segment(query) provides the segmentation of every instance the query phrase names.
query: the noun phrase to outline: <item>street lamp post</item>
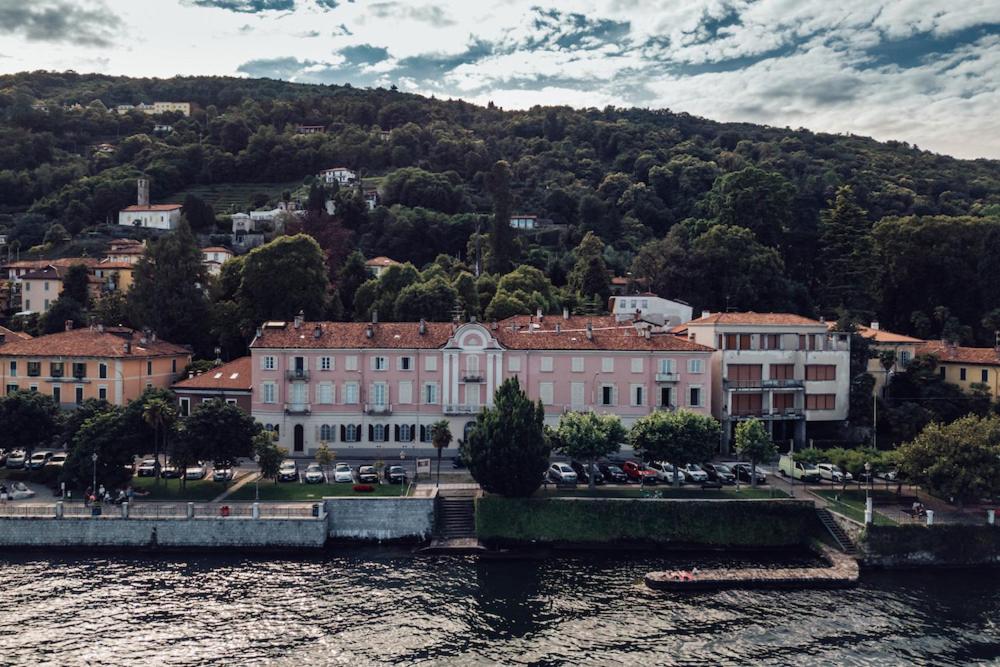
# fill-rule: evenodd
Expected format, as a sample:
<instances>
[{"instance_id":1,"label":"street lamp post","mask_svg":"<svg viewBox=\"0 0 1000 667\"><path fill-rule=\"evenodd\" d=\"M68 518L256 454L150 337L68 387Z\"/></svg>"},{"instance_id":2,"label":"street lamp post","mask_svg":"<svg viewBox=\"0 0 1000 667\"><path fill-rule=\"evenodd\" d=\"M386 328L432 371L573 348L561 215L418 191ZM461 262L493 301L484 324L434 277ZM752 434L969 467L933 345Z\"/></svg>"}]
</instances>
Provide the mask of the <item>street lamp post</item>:
<instances>
[{"instance_id":1,"label":"street lamp post","mask_svg":"<svg viewBox=\"0 0 1000 667\"><path fill-rule=\"evenodd\" d=\"M405 460L406 456L405 451L401 450L399 455L401 463L402 473L403 471L403 477L400 482L401 486L401 496L405 495L406 488L405 479L406 474L405 465Z\"/></svg>"},{"instance_id":2,"label":"street lamp post","mask_svg":"<svg viewBox=\"0 0 1000 667\"><path fill-rule=\"evenodd\" d=\"M98 459L98 455L95 451L92 455L93 471L93 476L92 485L93 493L96 497L97 492L96 477L96 464Z\"/></svg>"},{"instance_id":3,"label":"street lamp post","mask_svg":"<svg viewBox=\"0 0 1000 667\"><path fill-rule=\"evenodd\" d=\"M255 480L255 502L259 500L259 480L261 475L259 467L260 459L260 453L254 455L254 460L258 467L258 474Z\"/></svg>"}]
</instances>

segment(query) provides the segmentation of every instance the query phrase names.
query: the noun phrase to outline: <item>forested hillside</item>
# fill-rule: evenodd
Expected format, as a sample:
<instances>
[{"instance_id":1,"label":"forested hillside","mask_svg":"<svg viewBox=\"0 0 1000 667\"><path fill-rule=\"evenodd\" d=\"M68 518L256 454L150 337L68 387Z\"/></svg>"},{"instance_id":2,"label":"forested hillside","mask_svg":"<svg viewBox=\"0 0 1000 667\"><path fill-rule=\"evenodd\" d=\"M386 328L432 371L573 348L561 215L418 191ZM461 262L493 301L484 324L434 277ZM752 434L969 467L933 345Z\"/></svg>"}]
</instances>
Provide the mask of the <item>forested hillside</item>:
<instances>
[{"instance_id":1,"label":"forested hillside","mask_svg":"<svg viewBox=\"0 0 1000 667\"><path fill-rule=\"evenodd\" d=\"M322 168L347 165L380 187L381 205L369 213L352 193L339 192L335 231L311 229L326 253L341 302L332 312L364 318L376 306L383 320L451 310L439 306L458 295L470 315L491 316L599 302L607 294L606 272L631 276L662 295L684 299L699 309L789 310L811 315L881 319L885 327L929 337L948 336L968 343L991 344L1000 319L1000 161L961 161L902 143L708 120L668 111L542 107L517 112L391 91L214 77L147 79L38 72L0 76L0 229L23 250L46 242L50 252L63 234L47 234L55 223L79 238L134 201L136 176L151 178L153 201L210 184L257 183L262 193L274 192L276 184L302 183L305 191ZM417 268L392 284L362 284L348 254L355 248L368 257L386 255ZM159 101L193 102L193 115L116 114L114 105ZM493 225L513 213L533 214L556 223L551 233L527 235ZM488 275L472 282L462 270L471 266L478 224ZM214 232L212 218L191 221L197 232ZM544 276L530 272L501 276L522 263L539 269ZM444 252L468 265L439 260L433 272L426 267ZM298 134L299 125L324 126L325 133ZM240 208L268 201L264 194L249 196ZM172 133L154 132L156 124L171 124Z\"/></svg>"}]
</instances>

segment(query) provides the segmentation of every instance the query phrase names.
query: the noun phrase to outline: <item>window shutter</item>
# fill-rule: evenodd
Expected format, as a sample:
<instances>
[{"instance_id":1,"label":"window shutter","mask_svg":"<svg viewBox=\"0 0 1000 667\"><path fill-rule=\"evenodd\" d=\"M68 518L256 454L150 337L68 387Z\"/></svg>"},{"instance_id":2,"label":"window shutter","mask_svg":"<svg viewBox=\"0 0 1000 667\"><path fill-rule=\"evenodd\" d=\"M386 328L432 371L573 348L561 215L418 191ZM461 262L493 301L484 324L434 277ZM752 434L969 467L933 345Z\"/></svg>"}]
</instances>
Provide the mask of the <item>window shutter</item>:
<instances>
[{"instance_id":1,"label":"window shutter","mask_svg":"<svg viewBox=\"0 0 1000 667\"><path fill-rule=\"evenodd\" d=\"M618 397L618 390L616 385L612 387L612 405L616 405L617 406L619 402Z\"/></svg>"},{"instance_id":2,"label":"window shutter","mask_svg":"<svg viewBox=\"0 0 1000 667\"><path fill-rule=\"evenodd\" d=\"M362 426L363 425L360 424L356 425L356 441L360 442L362 438Z\"/></svg>"},{"instance_id":3,"label":"window shutter","mask_svg":"<svg viewBox=\"0 0 1000 667\"><path fill-rule=\"evenodd\" d=\"M340 427L341 441L346 441L347 437L346 436L346 425L341 424Z\"/></svg>"},{"instance_id":4,"label":"window shutter","mask_svg":"<svg viewBox=\"0 0 1000 667\"><path fill-rule=\"evenodd\" d=\"M409 442L413 442L415 436L416 430L416 425L411 425L410 427Z\"/></svg>"},{"instance_id":5,"label":"window shutter","mask_svg":"<svg viewBox=\"0 0 1000 667\"><path fill-rule=\"evenodd\" d=\"M369 442L374 442L374 426L370 424L369 427Z\"/></svg>"},{"instance_id":6,"label":"window shutter","mask_svg":"<svg viewBox=\"0 0 1000 667\"><path fill-rule=\"evenodd\" d=\"M394 440L397 442L401 441L400 440L400 428L398 424L394 424Z\"/></svg>"},{"instance_id":7,"label":"window shutter","mask_svg":"<svg viewBox=\"0 0 1000 667\"><path fill-rule=\"evenodd\" d=\"M425 436L426 430L426 426L424 425L420 425L420 441L422 442L426 442L426 438Z\"/></svg>"}]
</instances>

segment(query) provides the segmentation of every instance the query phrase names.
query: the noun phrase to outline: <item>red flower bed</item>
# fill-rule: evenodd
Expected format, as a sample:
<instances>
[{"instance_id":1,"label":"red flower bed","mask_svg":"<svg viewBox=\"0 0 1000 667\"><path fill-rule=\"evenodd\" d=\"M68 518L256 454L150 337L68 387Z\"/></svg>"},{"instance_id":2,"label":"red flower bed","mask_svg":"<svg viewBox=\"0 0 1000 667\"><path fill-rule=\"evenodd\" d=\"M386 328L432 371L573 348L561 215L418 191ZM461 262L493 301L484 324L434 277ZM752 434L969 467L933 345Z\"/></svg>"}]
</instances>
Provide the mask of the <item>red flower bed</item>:
<instances>
[{"instance_id":1,"label":"red flower bed","mask_svg":"<svg viewBox=\"0 0 1000 667\"><path fill-rule=\"evenodd\" d=\"M369 484L356 484L352 487L355 492L373 492L375 489L373 485Z\"/></svg>"}]
</instances>

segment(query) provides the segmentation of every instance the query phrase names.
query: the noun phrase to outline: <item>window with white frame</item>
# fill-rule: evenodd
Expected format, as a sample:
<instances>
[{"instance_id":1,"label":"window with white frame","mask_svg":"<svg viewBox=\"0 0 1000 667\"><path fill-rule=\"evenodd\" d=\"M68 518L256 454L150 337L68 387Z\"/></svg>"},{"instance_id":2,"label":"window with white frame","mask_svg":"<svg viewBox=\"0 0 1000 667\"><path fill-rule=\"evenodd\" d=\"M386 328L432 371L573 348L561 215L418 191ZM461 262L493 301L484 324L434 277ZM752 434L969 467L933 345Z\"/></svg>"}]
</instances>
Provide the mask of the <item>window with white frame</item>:
<instances>
[{"instance_id":1,"label":"window with white frame","mask_svg":"<svg viewBox=\"0 0 1000 667\"><path fill-rule=\"evenodd\" d=\"M399 426L399 438L401 442L411 442L413 439L413 431L411 425L407 424L403 424Z\"/></svg>"},{"instance_id":2,"label":"window with white frame","mask_svg":"<svg viewBox=\"0 0 1000 667\"><path fill-rule=\"evenodd\" d=\"M372 431L372 442L383 442L387 441L387 429L386 425L382 424L374 424Z\"/></svg>"},{"instance_id":3,"label":"window with white frame","mask_svg":"<svg viewBox=\"0 0 1000 667\"><path fill-rule=\"evenodd\" d=\"M512 356L508 358L508 371L514 373L521 371L521 358L518 356Z\"/></svg>"},{"instance_id":4,"label":"window with white frame","mask_svg":"<svg viewBox=\"0 0 1000 667\"><path fill-rule=\"evenodd\" d=\"M424 404L431 405L438 403L438 383L425 383L423 390L423 400Z\"/></svg>"},{"instance_id":5,"label":"window with white frame","mask_svg":"<svg viewBox=\"0 0 1000 667\"><path fill-rule=\"evenodd\" d=\"M383 371L387 370L388 366L388 362L387 357L383 356L372 356L371 359L371 369L374 371Z\"/></svg>"},{"instance_id":6,"label":"window with white frame","mask_svg":"<svg viewBox=\"0 0 1000 667\"><path fill-rule=\"evenodd\" d=\"M388 384L379 382L381 383L374 383L371 388L371 401L373 405L383 406L388 404Z\"/></svg>"},{"instance_id":7,"label":"window with white frame","mask_svg":"<svg viewBox=\"0 0 1000 667\"><path fill-rule=\"evenodd\" d=\"M413 357L409 356L400 356L398 359L398 369L402 371L409 371L413 369Z\"/></svg>"},{"instance_id":8,"label":"window with white frame","mask_svg":"<svg viewBox=\"0 0 1000 667\"><path fill-rule=\"evenodd\" d=\"M480 405L481 391L481 386L478 384L467 384L465 387L465 405L472 406L476 406Z\"/></svg>"},{"instance_id":9,"label":"window with white frame","mask_svg":"<svg viewBox=\"0 0 1000 667\"><path fill-rule=\"evenodd\" d=\"M689 359L687 365L688 373L697 374L703 372L703 359Z\"/></svg>"},{"instance_id":10,"label":"window with white frame","mask_svg":"<svg viewBox=\"0 0 1000 667\"><path fill-rule=\"evenodd\" d=\"M550 356L542 356L540 359L540 370L543 372L549 372L553 371L553 358Z\"/></svg>"},{"instance_id":11,"label":"window with white frame","mask_svg":"<svg viewBox=\"0 0 1000 667\"><path fill-rule=\"evenodd\" d=\"M333 440L333 432L334 430L332 426L327 424L323 424L320 428L320 440L324 442L329 442Z\"/></svg>"},{"instance_id":12,"label":"window with white frame","mask_svg":"<svg viewBox=\"0 0 1000 667\"><path fill-rule=\"evenodd\" d=\"M349 371L358 371L358 355L349 355L345 357L345 369Z\"/></svg>"},{"instance_id":13,"label":"window with white frame","mask_svg":"<svg viewBox=\"0 0 1000 667\"><path fill-rule=\"evenodd\" d=\"M664 358L658 360L658 372L661 374L675 374L675 359Z\"/></svg>"},{"instance_id":14,"label":"window with white frame","mask_svg":"<svg viewBox=\"0 0 1000 667\"><path fill-rule=\"evenodd\" d=\"M347 442L358 442L360 439L360 435L359 430L357 426L353 424L347 424L344 430L345 435L344 440Z\"/></svg>"},{"instance_id":15,"label":"window with white frame","mask_svg":"<svg viewBox=\"0 0 1000 667\"><path fill-rule=\"evenodd\" d=\"M582 408L585 404L585 383L581 382L573 382L571 385L571 406L575 408Z\"/></svg>"},{"instance_id":16,"label":"window with white frame","mask_svg":"<svg viewBox=\"0 0 1000 667\"><path fill-rule=\"evenodd\" d=\"M539 397L543 405L553 405L553 383L549 382L539 383Z\"/></svg>"},{"instance_id":17,"label":"window with white frame","mask_svg":"<svg viewBox=\"0 0 1000 667\"><path fill-rule=\"evenodd\" d=\"M473 376L478 375L480 367L480 357L476 354L469 354L471 355L466 355L464 359L465 369L464 373L468 376Z\"/></svg>"},{"instance_id":18,"label":"window with white frame","mask_svg":"<svg viewBox=\"0 0 1000 667\"><path fill-rule=\"evenodd\" d=\"M317 402L321 404L330 404L334 403L334 388L332 383L326 382L318 384L317 395Z\"/></svg>"},{"instance_id":19,"label":"window with white frame","mask_svg":"<svg viewBox=\"0 0 1000 667\"><path fill-rule=\"evenodd\" d=\"M276 370L276 357L271 355L266 355L262 357L262 370Z\"/></svg>"},{"instance_id":20,"label":"window with white frame","mask_svg":"<svg viewBox=\"0 0 1000 667\"><path fill-rule=\"evenodd\" d=\"M631 358L630 363L630 369L632 373L642 373L644 364L642 358Z\"/></svg>"},{"instance_id":21,"label":"window with white frame","mask_svg":"<svg viewBox=\"0 0 1000 667\"><path fill-rule=\"evenodd\" d=\"M333 370L333 361L332 357L328 356L321 356L319 366L321 371L329 371Z\"/></svg>"},{"instance_id":22,"label":"window with white frame","mask_svg":"<svg viewBox=\"0 0 1000 667\"><path fill-rule=\"evenodd\" d=\"M702 388L700 385L690 385L688 393L688 405L691 407L700 407L703 405Z\"/></svg>"},{"instance_id":23,"label":"window with white frame","mask_svg":"<svg viewBox=\"0 0 1000 667\"><path fill-rule=\"evenodd\" d=\"M190 399L187 397L183 397L179 399L180 411L181 416L186 416L190 415Z\"/></svg>"},{"instance_id":24,"label":"window with white frame","mask_svg":"<svg viewBox=\"0 0 1000 667\"><path fill-rule=\"evenodd\" d=\"M584 372L584 357L573 357L571 363L571 372Z\"/></svg>"},{"instance_id":25,"label":"window with white frame","mask_svg":"<svg viewBox=\"0 0 1000 667\"><path fill-rule=\"evenodd\" d=\"M412 397L412 381L402 381L399 382L397 398L398 402L402 404L410 404L413 402Z\"/></svg>"},{"instance_id":26,"label":"window with white frame","mask_svg":"<svg viewBox=\"0 0 1000 667\"><path fill-rule=\"evenodd\" d=\"M356 382L349 382L344 384L344 404L357 404L359 401L359 384Z\"/></svg>"},{"instance_id":27,"label":"window with white frame","mask_svg":"<svg viewBox=\"0 0 1000 667\"><path fill-rule=\"evenodd\" d=\"M437 357L433 355L429 355L424 358L424 370L430 372L436 372L438 364L437 363Z\"/></svg>"},{"instance_id":28,"label":"window with white frame","mask_svg":"<svg viewBox=\"0 0 1000 667\"><path fill-rule=\"evenodd\" d=\"M276 384L272 382L266 382L262 384L262 403L277 403L276 390Z\"/></svg>"},{"instance_id":29,"label":"window with white frame","mask_svg":"<svg viewBox=\"0 0 1000 667\"><path fill-rule=\"evenodd\" d=\"M601 370L605 373L609 373L614 371L614 357L602 357L601 364Z\"/></svg>"},{"instance_id":30,"label":"window with white frame","mask_svg":"<svg viewBox=\"0 0 1000 667\"><path fill-rule=\"evenodd\" d=\"M632 406L641 406L645 405L645 387L640 384L632 384L630 393Z\"/></svg>"},{"instance_id":31,"label":"window with white frame","mask_svg":"<svg viewBox=\"0 0 1000 667\"><path fill-rule=\"evenodd\" d=\"M612 384L604 384L600 386L599 393L599 401L602 406L612 406L616 404L616 387Z\"/></svg>"}]
</instances>

